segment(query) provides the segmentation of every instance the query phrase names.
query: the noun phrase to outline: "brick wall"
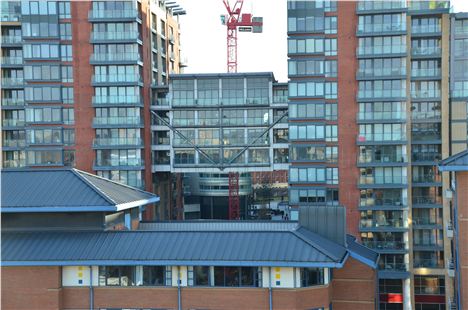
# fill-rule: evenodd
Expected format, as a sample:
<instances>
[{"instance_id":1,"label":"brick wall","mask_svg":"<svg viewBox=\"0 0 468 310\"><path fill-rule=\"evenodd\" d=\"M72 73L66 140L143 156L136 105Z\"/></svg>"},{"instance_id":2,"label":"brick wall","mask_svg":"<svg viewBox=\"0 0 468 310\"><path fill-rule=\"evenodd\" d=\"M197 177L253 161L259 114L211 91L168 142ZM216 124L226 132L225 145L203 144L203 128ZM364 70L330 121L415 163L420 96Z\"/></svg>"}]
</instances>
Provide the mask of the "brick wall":
<instances>
[{"instance_id":1,"label":"brick wall","mask_svg":"<svg viewBox=\"0 0 468 310\"><path fill-rule=\"evenodd\" d=\"M464 308L468 308L468 189L468 172L457 172L456 175L457 195L458 211L458 240L459 254L458 252L461 282L461 292L459 292L461 298L461 302Z\"/></svg>"},{"instance_id":2,"label":"brick wall","mask_svg":"<svg viewBox=\"0 0 468 310\"><path fill-rule=\"evenodd\" d=\"M1 310L8 310L35 309L38 310L58 310L62 308L61 267L1 267L1 296Z\"/></svg>"},{"instance_id":3,"label":"brick wall","mask_svg":"<svg viewBox=\"0 0 468 310\"><path fill-rule=\"evenodd\" d=\"M354 259L349 258L343 269L337 269L333 270L332 288L333 292L332 299L333 305L333 309L342 310L348 309L359 310L369 310L374 309L374 304L376 284L375 279L375 270L361 263Z\"/></svg>"}]
</instances>

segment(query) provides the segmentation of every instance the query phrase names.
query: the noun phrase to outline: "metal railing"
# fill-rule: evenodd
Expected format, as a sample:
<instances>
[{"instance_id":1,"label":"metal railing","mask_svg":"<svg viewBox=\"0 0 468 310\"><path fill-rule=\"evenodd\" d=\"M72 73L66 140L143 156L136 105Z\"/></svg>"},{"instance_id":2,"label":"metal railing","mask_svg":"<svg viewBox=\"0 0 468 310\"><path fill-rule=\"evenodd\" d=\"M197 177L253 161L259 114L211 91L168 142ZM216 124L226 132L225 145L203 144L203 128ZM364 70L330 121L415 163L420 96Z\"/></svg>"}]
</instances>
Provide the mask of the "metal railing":
<instances>
[{"instance_id":1,"label":"metal railing","mask_svg":"<svg viewBox=\"0 0 468 310\"><path fill-rule=\"evenodd\" d=\"M408 269L408 265L409 264L405 263L385 262L381 260L379 263L379 267L378 265L379 270L398 271L407 271Z\"/></svg>"},{"instance_id":2,"label":"metal railing","mask_svg":"<svg viewBox=\"0 0 468 310\"><path fill-rule=\"evenodd\" d=\"M413 196L412 199L413 204L441 204L442 202L442 197L438 197L420 196Z\"/></svg>"},{"instance_id":3,"label":"metal railing","mask_svg":"<svg viewBox=\"0 0 468 310\"><path fill-rule=\"evenodd\" d=\"M439 68L434 68L418 69L414 68L412 69L411 70L411 76L414 77L429 77L440 76L441 74L441 69Z\"/></svg>"},{"instance_id":4,"label":"metal railing","mask_svg":"<svg viewBox=\"0 0 468 310\"><path fill-rule=\"evenodd\" d=\"M422 152L416 152L418 153L413 153L412 156L413 161L417 162L420 161L437 161L441 159L441 153L439 152L428 153Z\"/></svg>"},{"instance_id":5,"label":"metal railing","mask_svg":"<svg viewBox=\"0 0 468 310\"><path fill-rule=\"evenodd\" d=\"M377 250L403 250L407 249L405 242L401 241L379 241L369 240L365 240L361 243L366 246Z\"/></svg>"},{"instance_id":6,"label":"metal railing","mask_svg":"<svg viewBox=\"0 0 468 310\"><path fill-rule=\"evenodd\" d=\"M416 268L442 268L444 267L444 263L443 260L437 259L419 259L415 258L413 261L413 267Z\"/></svg>"},{"instance_id":7,"label":"metal railing","mask_svg":"<svg viewBox=\"0 0 468 310\"><path fill-rule=\"evenodd\" d=\"M357 142L373 142L398 141L402 141L406 140L406 133L392 132L391 133L387 133L383 134L384 133L364 134L359 134L357 138Z\"/></svg>"},{"instance_id":8,"label":"metal railing","mask_svg":"<svg viewBox=\"0 0 468 310\"><path fill-rule=\"evenodd\" d=\"M92 32L91 35L91 39L94 40L141 40L141 37L138 31L131 31L115 32L111 32L107 31L105 32Z\"/></svg>"},{"instance_id":9,"label":"metal railing","mask_svg":"<svg viewBox=\"0 0 468 310\"><path fill-rule=\"evenodd\" d=\"M108 96L93 96L92 99L92 103L95 105L105 105L109 104L114 105L121 105L136 104L140 104L141 102L141 97L136 95L121 95L123 96L115 95L110 95Z\"/></svg>"},{"instance_id":10,"label":"metal railing","mask_svg":"<svg viewBox=\"0 0 468 310\"><path fill-rule=\"evenodd\" d=\"M139 146L143 145L142 140L141 138L95 138L92 145L97 146Z\"/></svg>"},{"instance_id":11,"label":"metal railing","mask_svg":"<svg viewBox=\"0 0 468 310\"><path fill-rule=\"evenodd\" d=\"M404 31L406 31L406 23L397 24L395 23L388 23L382 24L384 23L380 24L359 24L358 27L357 34L374 33L383 32Z\"/></svg>"},{"instance_id":12,"label":"metal railing","mask_svg":"<svg viewBox=\"0 0 468 310\"><path fill-rule=\"evenodd\" d=\"M437 33L441 32L441 26L440 24L438 25L412 25L411 28L411 33L413 34L432 33Z\"/></svg>"},{"instance_id":13,"label":"metal railing","mask_svg":"<svg viewBox=\"0 0 468 310\"><path fill-rule=\"evenodd\" d=\"M93 122L94 125L142 125L142 118L140 117L124 117L111 116L107 117L94 117Z\"/></svg>"},{"instance_id":14,"label":"metal railing","mask_svg":"<svg viewBox=\"0 0 468 310\"><path fill-rule=\"evenodd\" d=\"M432 174L420 175L413 174L413 175L412 179L413 183L425 183L442 182L441 175L436 174Z\"/></svg>"},{"instance_id":15,"label":"metal railing","mask_svg":"<svg viewBox=\"0 0 468 310\"><path fill-rule=\"evenodd\" d=\"M94 9L89 12L88 17L90 19L110 19L129 18L139 18L139 14L136 9L128 10L94 10Z\"/></svg>"},{"instance_id":16,"label":"metal railing","mask_svg":"<svg viewBox=\"0 0 468 310\"><path fill-rule=\"evenodd\" d=\"M406 5L406 1L371 1L365 0L367 1L359 1L357 7L357 11L362 11L381 10L403 9L407 7Z\"/></svg>"},{"instance_id":17,"label":"metal railing","mask_svg":"<svg viewBox=\"0 0 468 310\"><path fill-rule=\"evenodd\" d=\"M135 53L128 52L124 53L94 53L91 57L91 61L141 61L141 57L139 53Z\"/></svg>"},{"instance_id":18,"label":"metal railing","mask_svg":"<svg viewBox=\"0 0 468 310\"><path fill-rule=\"evenodd\" d=\"M396 185L403 184L407 184L407 177L405 176L387 176L389 177L383 176L361 176L359 179L359 184L362 185L390 185L394 184Z\"/></svg>"},{"instance_id":19,"label":"metal railing","mask_svg":"<svg viewBox=\"0 0 468 310\"><path fill-rule=\"evenodd\" d=\"M405 120L406 118L406 112L404 111L397 111L393 112L358 112L357 115L357 119L361 121L370 120Z\"/></svg>"},{"instance_id":20,"label":"metal railing","mask_svg":"<svg viewBox=\"0 0 468 310\"><path fill-rule=\"evenodd\" d=\"M437 218L423 217L413 217L412 220L413 225L442 225L443 222L442 219Z\"/></svg>"},{"instance_id":21,"label":"metal railing","mask_svg":"<svg viewBox=\"0 0 468 310\"><path fill-rule=\"evenodd\" d=\"M94 166L97 167L124 167L128 166L129 167L133 167L144 166L144 160L139 158L131 158L121 159L117 158L115 159L107 159L97 160L94 162Z\"/></svg>"},{"instance_id":22,"label":"metal railing","mask_svg":"<svg viewBox=\"0 0 468 310\"><path fill-rule=\"evenodd\" d=\"M423 56L427 56L440 55L441 53L441 47L412 47L411 50L412 55Z\"/></svg>"},{"instance_id":23,"label":"metal railing","mask_svg":"<svg viewBox=\"0 0 468 310\"><path fill-rule=\"evenodd\" d=\"M142 77L138 74L100 74L98 75L93 75L92 80L95 83L116 83L123 82L121 83L130 82L142 82Z\"/></svg>"},{"instance_id":24,"label":"metal railing","mask_svg":"<svg viewBox=\"0 0 468 310\"><path fill-rule=\"evenodd\" d=\"M442 95L441 94L440 90L434 89L432 90L427 90L423 91L413 90L411 92L411 97L416 99L423 98L438 98Z\"/></svg>"},{"instance_id":25,"label":"metal railing","mask_svg":"<svg viewBox=\"0 0 468 310\"><path fill-rule=\"evenodd\" d=\"M407 160L406 155L400 154L390 153L386 154L384 153L379 155L379 157L378 157L374 155L365 155L363 154L359 155L358 159L358 163L402 163L407 162Z\"/></svg>"},{"instance_id":26,"label":"metal railing","mask_svg":"<svg viewBox=\"0 0 468 310\"><path fill-rule=\"evenodd\" d=\"M363 228L406 228L407 224L402 220L404 219L385 219L384 221L375 219L361 219L360 222L360 227Z\"/></svg>"},{"instance_id":27,"label":"metal railing","mask_svg":"<svg viewBox=\"0 0 468 310\"><path fill-rule=\"evenodd\" d=\"M396 67L387 69L381 68L372 68L358 69L356 76L359 78L374 77L378 77L383 76L381 77L390 76L399 76L406 75L406 68L404 67Z\"/></svg>"},{"instance_id":28,"label":"metal railing","mask_svg":"<svg viewBox=\"0 0 468 310\"><path fill-rule=\"evenodd\" d=\"M363 56L366 55L371 55L392 54L399 54L406 53L406 45L389 45L387 46L359 46L356 51L357 55Z\"/></svg>"},{"instance_id":29,"label":"metal railing","mask_svg":"<svg viewBox=\"0 0 468 310\"><path fill-rule=\"evenodd\" d=\"M404 206L404 205L401 198L360 198L359 203L360 207L375 206L381 206L396 207L400 207Z\"/></svg>"}]
</instances>

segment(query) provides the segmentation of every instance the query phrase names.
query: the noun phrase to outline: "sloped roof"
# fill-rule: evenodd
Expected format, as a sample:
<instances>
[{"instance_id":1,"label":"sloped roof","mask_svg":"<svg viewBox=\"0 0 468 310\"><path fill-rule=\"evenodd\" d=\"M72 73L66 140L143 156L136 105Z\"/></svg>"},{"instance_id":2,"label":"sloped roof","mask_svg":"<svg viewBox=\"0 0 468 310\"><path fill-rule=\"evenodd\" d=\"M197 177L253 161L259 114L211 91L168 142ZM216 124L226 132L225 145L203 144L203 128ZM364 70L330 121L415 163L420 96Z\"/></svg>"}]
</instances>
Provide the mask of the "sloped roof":
<instances>
[{"instance_id":1,"label":"sloped roof","mask_svg":"<svg viewBox=\"0 0 468 310\"><path fill-rule=\"evenodd\" d=\"M286 230L242 231L237 230L227 231L208 230L180 231L156 231L43 232L7 232L2 234L1 253L2 266L55 265L202 265L263 266L320 267L342 267L348 255L344 248L332 255L324 249L324 244L318 246L316 241L308 239L315 235L298 235L293 231Z\"/></svg>"},{"instance_id":2,"label":"sloped roof","mask_svg":"<svg viewBox=\"0 0 468 310\"><path fill-rule=\"evenodd\" d=\"M99 211L117 211L148 204L159 201L159 197L151 193L134 188L75 169L49 169L41 170L37 169L31 170L22 169L20 170L7 170L1 172L1 212L76 212Z\"/></svg>"},{"instance_id":3,"label":"sloped roof","mask_svg":"<svg viewBox=\"0 0 468 310\"><path fill-rule=\"evenodd\" d=\"M378 263L379 257L378 253L357 242L355 237L351 235L347 234L346 238L347 244L347 248L350 253L351 257L356 259L363 263L368 265L373 268L376 268Z\"/></svg>"},{"instance_id":4,"label":"sloped roof","mask_svg":"<svg viewBox=\"0 0 468 310\"><path fill-rule=\"evenodd\" d=\"M443 160L438 163L439 169L439 170L444 171L468 171L468 149L459 153L449 157Z\"/></svg>"}]
</instances>

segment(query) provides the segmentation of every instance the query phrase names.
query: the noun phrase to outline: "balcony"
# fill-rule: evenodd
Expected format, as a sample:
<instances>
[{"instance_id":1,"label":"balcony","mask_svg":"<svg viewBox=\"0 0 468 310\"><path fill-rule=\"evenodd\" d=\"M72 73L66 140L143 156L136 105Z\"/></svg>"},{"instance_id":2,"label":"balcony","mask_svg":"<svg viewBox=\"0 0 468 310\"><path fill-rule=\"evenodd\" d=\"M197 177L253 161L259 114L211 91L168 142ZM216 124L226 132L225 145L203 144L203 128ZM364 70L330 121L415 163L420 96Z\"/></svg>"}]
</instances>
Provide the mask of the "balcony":
<instances>
[{"instance_id":1,"label":"balcony","mask_svg":"<svg viewBox=\"0 0 468 310\"><path fill-rule=\"evenodd\" d=\"M369 240L365 240L361 243L366 246L370 248L374 249L378 251L404 251L406 250L406 246L405 242L401 241L379 241Z\"/></svg>"},{"instance_id":2,"label":"balcony","mask_svg":"<svg viewBox=\"0 0 468 310\"><path fill-rule=\"evenodd\" d=\"M411 98L414 99L425 99L436 98L440 98L441 94L440 90L434 89L432 90L423 90L425 91L419 90L412 90L411 93Z\"/></svg>"},{"instance_id":3,"label":"balcony","mask_svg":"<svg viewBox=\"0 0 468 310\"><path fill-rule=\"evenodd\" d=\"M10 12L6 12L2 11L0 17L0 21L3 22L20 22L21 20L21 15L20 13ZM22 9L19 7L16 9L19 11Z\"/></svg>"},{"instance_id":4,"label":"balcony","mask_svg":"<svg viewBox=\"0 0 468 310\"><path fill-rule=\"evenodd\" d=\"M418 152L412 154L412 158L413 162L436 162L440 160L441 160L441 153L439 152Z\"/></svg>"},{"instance_id":5,"label":"balcony","mask_svg":"<svg viewBox=\"0 0 468 310\"><path fill-rule=\"evenodd\" d=\"M2 127L24 127L25 125L25 120L17 119L3 119L2 123Z\"/></svg>"},{"instance_id":6,"label":"balcony","mask_svg":"<svg viewBox=\"0 0 468 310\"><path fill-rule=\"evenodd\" d=\"M140 96L136 95L124 95L120 96L116 95L112 95L108 96L93 96L92 98L92 102L93 106L143 106L142 98Z\"/></svg>"},{"instance_id":7,"label":"balcony","mask_svg":"<svg viewBox=\"0 0 468 310\"><path fill-rule=\"evenodd\" d=\"M438 143L441 139L441 133L437 131L417 131L413 132L412 133L412 142L416 143L420 143L430 141L436 143Z\"/></svg>"},{"instance_id":8,"label":"balcony","mask_svg":"<svg viewBox=\"0 0 468 310\"><path fill-rule=\"evenodd\" d=\"M426 57L440 57L441 55L441 47L412 47L411 49L411 53L413 57L423 56Z\"/></svg>"},{"instance_id":9,"label":"balcony","mask_svg":"<svg viewBox=\"0 0 468 310\"><path fill-rule=\"evenodd\" d=\"M3 109L9 108L18 109L23 109L25 104L25 102L23 98L2 98L1 102L2 108Z\"/></svg>"},{"instance_id":10,"label":"balcony","mask_svg":"<svg viewBox=\"0 0 468 310\"><path fill-rule=\"evenodd\" d=\"M442 203L442 197L436 196L438 197L422 196L414 196L413 195L412 200L413 205L427 205L431 206L436 205L441 205Z\"/></svg>"},{"instance_id":11,"label":"balcony","mask_svg":"<svg viewBox=\"0 0 468 310\"><path fill-rule=\"evenodd\" d=\"M142 84L143 82L141 76L138 74L101 74L97 75L93 75L92 79L92 83L95 84L108 84L110 83L115 84L113 83L120 84Z\"/></svg>"},{"instance_id":12,"label":"balcony","mask_svg":"<svg viewBox=\"0 0 468 310\"><path fill-rule=\"evenodd\" d=\"M358 29L356 33L358 36L361 35L378 35L395 33L405 33L406 31L406 25L405 23L399 24L393 23L395 24L389 23L391 24L360 24L358 25Z\"/></svg>"},{"instance_id":13,"label":"balcony","mask_svg":"<svg viewBox=\"0 0 468 310\"><path fill-rule=\"evenodd\" d=\"M138 63L142 61L139 53L118 53L120 54L112 53L96 53L91 56L90 62L93 64L94 63L107 63L111 62L111 63L115 62L128 63Z\"/></svg>"},{"instance_id":14,"label":"balcony","mask_svg":"<svg viewBox=\"0 0 468 310\"><path fill-rule=\"evenodd\" d=\"M24 79L22 78L15 78L5 77L1 79L3 89L4 88L22 88L24 85Z\"/></svg>"},{"instance_id":15,"label":"balcony","mask_svg":"<svg viewBox=\"0 0 468 310\"><path fill-rule=\"evenodd\" d=\"M359 56L372 56L385 55L402 54L406 54L406 45L394 45L390 46L361 46L357 48L356 53Z\"/></svg>"},{"instance_id":16,"label":"balcony","mask_svg":"<svg viewBox=\"0 0 468 310\"><path fill-rule=\"evenodd\" d=\"M106 31L104 32L92 32L91 35L91 43L94 43L96 41L130 41L132 42L141 41L141 37L138 31L134 31L114 32Z\"/></svg>"},{"instance_id":17,"label":"balcony","mask_svg":"<svg viewBox=\"0 0 468 310\"><path fill-rule=\"evenodd\" d=\"M412 11L418 11L416 10L425 11L430 11L426 13L428 13L432 12L436 10L439 11L439 10L444 11L444 12L449 10L450 6L450 1L409 1L409 10Z\"/></svg>"},{"instance_id":18,"label":"balcony","mask_svg":"<svg viewBox=\"0 0 468 310\"><path fill-rule=\"evenodd\" d=\"M441 69L439 68L418 69L414 69L414 67L411 71L411 77L414 78L429 78L440 77L441 75Z\"/></svg>"},{"instance_id":19,"label":"balcony","mask_svg":"<svg viewBox=\"0 0 468 310\"><path fill-rule=\"evenodd\" d=\"M453 90L452 93L452 97L455 98L463 98L468 97L468 89L461 89L457 90Z\"/></svg>"},{"instance_id":20,"label":"balcony","mask_svg":"<svg viewBox=\"0 0 468 310\"><path fill-rule=\"evenodd\" d=\"M367 12L379 11L383 11L387 12L390 10L395 10L402 11L406 9L407 8L406 3L406 1L362 1L362 0L358 2L357 9L356 9L358 13Z\"/></svg>"},{"instance_id":21,"label":"balcony","mask_svg":"<svg viewBox=\"0 0 468 310\"><path fill-rule=\"evenodd\" d=\"M6 148L16 148L25 147L26 145L26 141L24 140L13 140L5 139L2 144L3 147Z\"/></svg>"},{"instance_id":22,"label":"balcony","mask_svg":"<svg viewBox=\"0 0 468 310\"><path fill-rule=\"evenodd\" d=\"M3 168L19 168L24 167L26 166L26 162L24 159L20 160L13 160L15 159L10 160L4 159L3 162Z\"/></svg>"},{"instance_id":23,"label":"balcony","mask_svg":"<svg viewBox=\"0 0 468 310\"><path fill-rule=\"evenodd\" d=\"M22 37L20 36L2 36L1 41L3 46L10 45L21 45L22 43Z\"/></svg>"},{"instance_id":24,"label":"balcony","mask_svg":"<svg viewBox=\"0 0 468 310\"><path fill-rule=\"evenodd\" d=\"M114 159L108 159L98 160L93 163L93 170L114 170L121 169L136 170L140 170L144 168L144 161L140 158L118 158Z\"/></svg>"},{"instance_id":25,"label":"balcony","mask_svg":"<svg viewBox=\"0 0 468 310\"><path fill-rule=\"evenodd\" d=\"M411 27L411 31L412 35L441 35L441 25L412 25Z\"/></svg>"},{"instance_id":26,"label":"balcony","mask_svg":"<svg viewBox=\"0 0 468 310\"><path fill-rule=\"evenodd\" d=\"M379 270L386 271L407 271L408 269L408 265L409 264L405 263L385 262L381 260L379 263L379 267L378 265Z\"/></svg>"},{"instance_id":27,"label":"balcony","mask_svg":"<svg viewBox=\"0 0 468 310\"><path fill-rule=\"evenodd\" d=\"M389 90L391 89L383 90L372 89L368 90L359 90L358 93L358 99L370 99L391 98L405 98L406 96L406 91L405 89L401 89Z\"/></svg>"},{"instance_id":28,"label":"balcony","mask_svg":"<svg viewBox=\"0 0 468 310\"><path fill-rule=\"evenodd\" d=\"M23 62L23 57L6 56L2 56L1 59L1 64L5 66L14 66L19 65L17 66L22 66Z\"/></svg>"},{"instance_id":29,"label":"balcony","mask_svg":"<svg viewBox=\"0 0 468 310\"><path fill-rule=\"evenodd\" d=\"M406 134L401 132L392 132L390 133L379 133L359 134L357 138L357 143L359 144L370 143L378 143L376 144L383 143L393 143L400 144L406 141Z\"/></svg>"},{"instance_id":30,"label":"balcony","mask_svg":"<svg viewBox=\"0 0 468 310\"><path fill-rule=\"evenodd\" d=\"M362 230L375 229L406 229L408 224L404 222L403 219L386 219L382 221L383 220L371 219L367 219L365 220L361 219L360 223L360 227Z\"/></svg>"},{"instance_id":31,"label":"balcony","mask_svg":"<svg viewBox=\"0 0 468 310\"><path fill-rule=\"evenodd\" d=\"M440 183L442 182L441 175L439 174L431 174L419 175L413 174L412 181L414 183Z\"/></svg>"},{"instance_id":32,"label":"balcony","mask_svg":"<svg viewBox=\"0 0 468 310\"><path fill-rule=\"evenodd\" d=\"M413 262L413 267L416 268L444 268L444 265L443 260L439 259L421 259L415 258Z\"/></svg>"},{"instance_id":33,"label":"balcony","mask_svg":"<svg viewBox=\"0 0 468 310\"><path fill-rule=\"evenodd\" d=\"M367 165L376 164L382 164L403 163L407 163L407 160L406 155L402 154L390 153L379 153L379 155L371 155L363 154L359 155L358 160L358 164L369 164Z\"/></svg>"},{"instance_id":34,"label":"balcony","mask_svg":"<svg viewBox=\"0 0 468 310\"><path fill-rule=\"evenodd\" d=\"M131 9L133 10L92 10L89 12L88 17L89 21L113 20L119 21L126 20L134 20L141 19L139 14L137 10L135 9Z\"/></svg>"},{"instance_id":35,"label":"balcony","mask_svg":"<svg viewBox=\"0 0 468 310\"><path fill-rule=\"evenodd\" d=\"M359 203L359 208L377 207L380 209L399 209L406 208L406 203L402 203L402 198L375 198L369 197L371 198L360 198Z\"/></svg>"},{"instance_id":36,"label":"balcony","mask_svg":"<svg viewBox=\"0 0 468 310\"><path fill-rule=\"evenodd\" d=\"M357 115L357 120L361 122L367 122L365 121L374 122L378 122L387 120L390 121L405 121L406 119L406 112L404 111L394 111L392 112L358 112Z\"/></svg>"},{"instance_id":37,"label":"balcony","mask_svg":"<svg viewBox=\"0 0 468 310\"><path fill-rule=\"evenodd\" d=\"M406 68L404 67L395 67L393 68L386 69L380 68L371 68L359 69L356 74L356 78L359 80L372 79L376 78L397 77L406 76Z\"/></svg>"},{"instance_id":38,"label":"balcony","mask_svg":"<svg viewBox=\"0 0 468 310\"><path fill-rule=\"evenodd\" d=\"M143 125L141 117L116 117L112 116L112 117L108 116L110 117L95 117L93 120L93 126L98 127L105 126L116 127L120 126L125 127L142 127Z\"/></svg>"},{"instance_id":39,"label":"balcony","mask_svg":"<svg viewBox=\"0 0 468 310\"><path fill-rule=\"evenodd\" d=\"M441 114L440 110L433 110L435 111L421 112L417 112L413 111L411 114L411 119L412 117L413 122L431 122L440 121L441 119Z\"/></svg>"},{"instance_id":40,"label":"balcony","mask_svg":"<svg viewBox=\"0 0 468 310\"><path fill-rule=\"evenodd\" d=\"M432 249L436 250L440 249L441 251L443 248L443 240L421 240L415 239L413 242L414 251L415 250L432 250Z\"/></svg>"},{"instance_id":41,"label":"balcony","mask_svg":"<svg viewBox=\"0 0 468 310\"><path fill-rule=\"evenodd\" d=\"M155 106L170 106L170 101L166 98L159 98L157 99L152 101L152 105Z\"/></svg>"},{"instance_id":42,"label":"balcony","mask_svg":"<svg viewBox=\"0 0 468 310\"><path fill-rule=\"evenodd\" d=\"M141 147L143 146L143 142L141 138L97 138L93 140L93 145L95 148L104 147L104 148L111 147L115 148L116 147L122 148L123 147L136 148Z\"/></svg>"},{"instance_id":43,"label":"balcony","mask_svg":"<svg viewBox=\"0 0 468 310\"><path fill-rule=\"evenodd\" d=\"M287 104L288 102L288 96L273 96L273 103L283 103Z\"/></svg>"},{"instance_id":44,"label":"balcony","mask_svg":"<svg viewBox=\"0 0 468 310\"><path fill-rule=\"evenodd\" d=\"M403 186L407 184L407 177L405 176L360 176L359 181L359 186L363 187L367 187L369 185L382 185L386 187L399 187Z\"/></svg>"},{"instance_id":45,"label":"balcony","mask_svg":"<svg viewBox=\"0 0 468 310\"><path fill-rule=\"evenodd\" d=\"M438 226L442 227L442 219L438 218L424 217L414 217L412 218L413 226Z\"/></svg>"}]
</instances>

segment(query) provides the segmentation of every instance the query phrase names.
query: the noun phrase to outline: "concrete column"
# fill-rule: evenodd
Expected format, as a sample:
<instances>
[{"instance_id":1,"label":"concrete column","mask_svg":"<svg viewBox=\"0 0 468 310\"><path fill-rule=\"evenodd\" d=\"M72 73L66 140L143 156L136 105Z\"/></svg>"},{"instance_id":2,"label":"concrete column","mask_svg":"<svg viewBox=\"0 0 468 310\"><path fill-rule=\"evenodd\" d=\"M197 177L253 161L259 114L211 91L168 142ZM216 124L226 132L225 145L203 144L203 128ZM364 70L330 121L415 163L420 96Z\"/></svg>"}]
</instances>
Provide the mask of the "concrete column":
<instances>
[{"instance_id":1,"label":"concrete column","mask_svg":"<svg viewBox=\"0 0 468 310\"><path fill-rule=\"evenodd\" d=\"M403 282L403 309L406 310L412 310L412 306L411 287L411 280L409 279L404 279Z\"/></svg>"}]
</instances>

